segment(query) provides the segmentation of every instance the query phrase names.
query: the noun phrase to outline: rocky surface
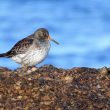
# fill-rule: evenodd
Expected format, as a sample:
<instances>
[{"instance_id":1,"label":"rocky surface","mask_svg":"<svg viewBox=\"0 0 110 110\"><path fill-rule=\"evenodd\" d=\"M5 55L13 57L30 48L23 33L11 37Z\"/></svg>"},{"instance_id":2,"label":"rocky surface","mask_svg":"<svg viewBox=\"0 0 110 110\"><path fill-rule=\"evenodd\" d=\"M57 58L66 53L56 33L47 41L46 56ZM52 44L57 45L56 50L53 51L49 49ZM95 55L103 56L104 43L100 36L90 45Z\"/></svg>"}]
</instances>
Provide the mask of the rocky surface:
<instances>
[{"instance_id":1,"label":"rocky surface","mask_svg":"<svg viewBox=\"0 0 110 110\"><path fill-rule=\"evenodd\" d=\"M26 71L27 75L21 75L23 74L21 70L20 69L13 71L6 68L0 67L0 110L110 110L110 69L105 67L100 69L88 68L83 67L81 68L73 68L68 70L60 69L52 66L52 65L49 65L38 68L36 68Z\"/></svg>"}]
</instances>

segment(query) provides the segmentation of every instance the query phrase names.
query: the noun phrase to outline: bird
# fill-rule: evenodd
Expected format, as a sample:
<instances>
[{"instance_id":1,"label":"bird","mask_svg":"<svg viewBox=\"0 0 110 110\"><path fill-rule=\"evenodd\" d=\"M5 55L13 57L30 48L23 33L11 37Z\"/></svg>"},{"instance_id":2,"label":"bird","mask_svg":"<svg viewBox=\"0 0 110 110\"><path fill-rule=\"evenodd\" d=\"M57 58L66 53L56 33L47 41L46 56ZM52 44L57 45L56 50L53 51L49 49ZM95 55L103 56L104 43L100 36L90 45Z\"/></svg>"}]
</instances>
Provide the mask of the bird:
<instances>
[{"instance_id":1,"label":"bird","mask_svg":"<svg viewBox=\"0 0 110 110\"><path fill-rule=\"evenodd\" d=\"M51 37L50 38L49 31L47 29L43 28L38 28L34 33L24 38L16 43L12 48L12 49L5 53L0 54L0 57L3 57L10 58L16 62L17 63L22 65L22 67L25 67L34 66L42 62L47 56L49 52L51 46L50 41L52 41L57 44L59 44L58 42Z\"/></svg>"}]
</instances>

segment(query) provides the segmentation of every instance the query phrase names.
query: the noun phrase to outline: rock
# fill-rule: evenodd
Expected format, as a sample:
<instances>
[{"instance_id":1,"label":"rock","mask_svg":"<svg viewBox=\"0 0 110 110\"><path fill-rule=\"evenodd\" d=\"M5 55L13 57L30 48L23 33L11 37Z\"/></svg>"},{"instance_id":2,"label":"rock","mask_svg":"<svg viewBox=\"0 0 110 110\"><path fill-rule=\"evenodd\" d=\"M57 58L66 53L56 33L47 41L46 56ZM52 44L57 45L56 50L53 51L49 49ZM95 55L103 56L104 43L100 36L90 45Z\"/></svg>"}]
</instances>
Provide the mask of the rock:
<instances>
[{"instance_id":1,"label":"rock","mask_svg":"<svg viewBox=\"0 0 110 110\"><path fill-rule=\"evenodd\" d=\"M0 110L51 110L103 110L109 110L110 108L110 68L100 68L102 69L88 68L83 67L81 68L73 68L68 70L62 69L57 68L51 65L45 65L45 66L38 68L34 68L27 70L27 74L21 76L19 71L22 69L12 71L6 68L0 67Z\"/></svg>"}]
</instances>

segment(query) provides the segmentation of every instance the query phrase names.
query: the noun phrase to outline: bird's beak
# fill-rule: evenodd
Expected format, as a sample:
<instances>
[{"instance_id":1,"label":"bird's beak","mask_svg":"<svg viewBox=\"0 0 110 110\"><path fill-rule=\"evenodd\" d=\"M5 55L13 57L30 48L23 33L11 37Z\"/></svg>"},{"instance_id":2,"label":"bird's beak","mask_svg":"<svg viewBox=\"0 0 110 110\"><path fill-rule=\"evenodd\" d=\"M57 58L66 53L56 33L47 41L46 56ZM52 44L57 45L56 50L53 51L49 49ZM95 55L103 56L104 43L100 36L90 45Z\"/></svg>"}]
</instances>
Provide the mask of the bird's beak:
<instances>
[{"instance_id":1,"label":"bird's beak","mask_svg":"<svg viewBox=\"0 0 110 110\"><path fill-rule=\"evenodd\" d=\"M60 44L55 40L49 36L49 40L50 40L57 44L58 45Z\"/></svg>"}]
</instances>

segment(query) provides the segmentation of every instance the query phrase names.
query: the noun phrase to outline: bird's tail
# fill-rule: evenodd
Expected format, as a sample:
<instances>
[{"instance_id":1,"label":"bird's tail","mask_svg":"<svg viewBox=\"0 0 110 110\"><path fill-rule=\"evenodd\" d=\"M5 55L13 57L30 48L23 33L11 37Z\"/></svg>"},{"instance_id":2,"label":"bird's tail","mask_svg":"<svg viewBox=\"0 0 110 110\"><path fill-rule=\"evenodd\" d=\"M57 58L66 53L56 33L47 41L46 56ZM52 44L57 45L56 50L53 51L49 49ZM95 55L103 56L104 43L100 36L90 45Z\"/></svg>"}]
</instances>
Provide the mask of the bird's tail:
<instances>
[{"instance_id":1,"label":"bird's tail","mask_svg":"<svg viewBox=\"0 0 110 110\"><path fill-rule=\"evenodd\" d=\"M2 53L1 55L0 53L0 57L8 57L7 54L8 53Z\"/></svg>"}]
</instances>

